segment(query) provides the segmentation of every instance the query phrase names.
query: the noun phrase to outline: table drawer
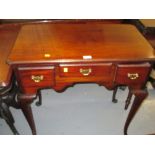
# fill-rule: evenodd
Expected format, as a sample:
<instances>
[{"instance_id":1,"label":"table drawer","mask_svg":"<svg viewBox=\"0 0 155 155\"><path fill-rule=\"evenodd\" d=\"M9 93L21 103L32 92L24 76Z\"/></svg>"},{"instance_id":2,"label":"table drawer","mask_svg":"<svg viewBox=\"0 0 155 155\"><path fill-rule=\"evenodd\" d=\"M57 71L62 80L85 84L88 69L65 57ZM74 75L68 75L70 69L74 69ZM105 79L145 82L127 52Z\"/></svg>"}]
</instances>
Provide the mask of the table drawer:
<instances>
[{"instance_id":1,"label":"table drawer","mask_svg":"<svg viewBox=\"0 0 155 155\"><path fill-rule=\"evenodd\" d=\"M141 64L121 64L117 66L116 79L115 78L116 83L123 84L132 84L132 83L134 84L143 83L147 80L151 65L148 63L145 63Z\"/></svg>"},{"instance_id":2,"label":"table drawer","mask_svg":"<svg viewBox=\"0 0 155 155\"><path fill-rule=\"evenodd\" d=\"M59 69L59 73L61 77L110 77L111 73L112 65L111 63L102 63L100 64L81 64L83 65L79 64L66 64L60 65Z\"/></svg>"},{"instance_id":3,"label":"table drawer","mask_svg":"<svg viewBox=\"0 0 155 155\"><path fill-rule=\"evenodd\" d=\"M54 67L52 66L48 66L50 67L19 67L17 72L19 79L20 84L21 82L22 87L33 87L40 88L53 86L55 82L54 77Z\"/></svg>"}]
</instances>

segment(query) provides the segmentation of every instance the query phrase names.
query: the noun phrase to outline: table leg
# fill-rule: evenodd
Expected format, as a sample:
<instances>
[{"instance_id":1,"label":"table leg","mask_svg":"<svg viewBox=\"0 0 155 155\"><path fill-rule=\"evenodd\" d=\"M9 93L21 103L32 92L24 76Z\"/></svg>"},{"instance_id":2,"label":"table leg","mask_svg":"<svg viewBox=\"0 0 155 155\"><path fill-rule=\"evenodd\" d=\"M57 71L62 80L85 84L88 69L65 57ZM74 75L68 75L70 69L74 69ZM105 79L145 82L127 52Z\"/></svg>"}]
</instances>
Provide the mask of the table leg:
<instances>
[{"instance_id":1,"label":"table leg","mask_svg":"<svg viewBox=\"0 0 155 155\"><path fill-rule=\"evenodd\" d=\"M0 115L6 122L12 131L14 135L19 135L19 133L16 128L14 124L15 122L15 121L11 112L9 108L9 107L13 107L17 109L19 109L20 108L18 103L16 101L16 95L18 92L18 88L14 79L13 77L11 84L6 87L4 87L4 88L0 90Z\"/></svg>"},{"instance_id":2,"label":"table leg","mask_svg":"<svg viewBox=\"0 0 155 155\"><path fill-rule=\"evenodd\" d=\"M33 103L34 98L25 98L20 95L20 97L18 98L20 106L25 117L31 129L33 135L36 135L36 129L34 120L32 111L31 106L32 101Z\"/></svg>"},{"instance_id":3,"label":"table leg","mask_svg":"<svg viewBox=\"0 0 155 155\"><path fill-rule=\"evenodd\" d=\"M0 99L0 117L2 117L6 122L12 131L14 135L19 135L18 131L17 130L14 125L15 122L11 112L9 109L8 105L4 102L3 102L1 98Z\"/></svg>"},{"instance_id":4,"label":"table leg","mask_svg":"<svg viewBox=\"0 0 155 155\"><path fill-rule=\"evenodd\" d=\"M116 99L116 95L118 88L118 86L116 86L113 92L112 101L113 103L117 103L119 101Z\"/></svg>"},{"instance_id":5,"label":"table leg","mask_svg":"<svg viewBox=\"0 0 155 155\"><path fill-rule=\"evenodd\" d=\"M135 96L132 106L127 118L124 128L124 134L127 135L127 131L130 124L137 111L144 100L147 96L148 94L147 90L137 90L133 91L133 93Z\"/></svg>"},{"instance_id":6,"label":"table leg","mask_svg":"<svg viewBox=\"0 0 155 155\"><path fill-rule=\"evenodd\" d=\"M132 96L133 95L130 89L128 95L128 96L126 100L125 108L123 109L127 110L129 105L130 105Z\"/></svg>"},{"instance_id":7,"label":"table leg","mask_svg":"<svg viewBox=\"0 0 155 155\"><path fill-rule=\"evenodd\" d=\"M42 104L42 98L41 91L38 91L37 96L38 96L38 100L35 104L37 105L35 106L41 106Z\"/></svg>"}]
</instances>

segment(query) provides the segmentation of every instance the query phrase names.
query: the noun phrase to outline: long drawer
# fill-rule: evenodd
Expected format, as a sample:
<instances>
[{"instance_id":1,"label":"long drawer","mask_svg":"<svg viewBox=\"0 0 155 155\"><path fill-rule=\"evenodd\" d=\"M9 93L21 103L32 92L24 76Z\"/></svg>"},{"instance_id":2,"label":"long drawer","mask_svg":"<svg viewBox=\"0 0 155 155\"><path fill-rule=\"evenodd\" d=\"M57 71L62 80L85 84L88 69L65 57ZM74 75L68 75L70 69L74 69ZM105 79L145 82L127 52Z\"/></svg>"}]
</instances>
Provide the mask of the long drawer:
<instances>
[{"instance_id":1,"label":"long drawer","mask_svg":"<svg viewBox=\"0 0 155 155\"><path fill-rule=\"evenodd\" d=\"M96 64L61 64L59 67L59 76L65 78L74 78L74 79L78 78L79 80L83 80L88 79L88 81L92 79L97 79L99 78L103 80L104 81L108 81L112 79L113 78L113 74L112 69L113 71L113 67L112 63L98 63Z\"/></svg>"}]
</instances>

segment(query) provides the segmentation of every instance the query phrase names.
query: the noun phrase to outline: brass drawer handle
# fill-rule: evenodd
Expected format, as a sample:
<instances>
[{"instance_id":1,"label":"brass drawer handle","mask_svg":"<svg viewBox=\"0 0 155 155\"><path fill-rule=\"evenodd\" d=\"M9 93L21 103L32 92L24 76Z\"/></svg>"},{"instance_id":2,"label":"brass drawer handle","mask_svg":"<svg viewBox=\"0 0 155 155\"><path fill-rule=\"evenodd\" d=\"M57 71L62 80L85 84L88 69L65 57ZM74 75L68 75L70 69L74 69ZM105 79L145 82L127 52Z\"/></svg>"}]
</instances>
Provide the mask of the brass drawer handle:
<instances>
[{"instance_id":1,"label":"brass drawer handle","mask_svg":"<svg viewBox=\"0 0 155 155\"><path fill-rule=\"evenodd\" d=\"M44 78L44 76L42 75L32 75L31 78L35 83L37 83L41 82Z\"/></svg>"},{"instance_id":2,"label":"brass drawer handle","mask_svg":"<svg viewBox=\"0 0 155 155\"><path fill-rule=\"evenodd\" d=\"M88 69L80 69L80 73L84 75L82 76L88 76L92 71L92 69L90 68Z\"/></svg>"},{"instance_id":3,"label":"brass drawer handle","mask_svg":"<svg viewBox=\"0 0 155 155\"><path fill-rule=\"evenodd\" d=\"M139 74L137 73L128 73L127 75L129 79L134 80L138 78L139 76Z\"/></svg>"}]
</instances>

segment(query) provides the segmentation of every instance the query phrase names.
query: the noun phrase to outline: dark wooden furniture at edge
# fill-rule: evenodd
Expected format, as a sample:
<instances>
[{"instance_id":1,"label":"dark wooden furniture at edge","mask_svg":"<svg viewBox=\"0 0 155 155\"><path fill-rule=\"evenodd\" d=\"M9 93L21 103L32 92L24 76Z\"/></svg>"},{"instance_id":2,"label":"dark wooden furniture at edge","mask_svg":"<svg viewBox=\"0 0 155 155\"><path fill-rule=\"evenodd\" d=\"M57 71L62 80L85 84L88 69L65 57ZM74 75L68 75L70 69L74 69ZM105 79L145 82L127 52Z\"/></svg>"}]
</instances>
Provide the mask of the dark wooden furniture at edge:
<instances>
[{"instance_id":1,"label":"dark wooden furniture at edge","mask_svg":"<svg viewBox=\"0 0 155 155\"><path fill-rule=\"evenodd\" d=\"M6 62L7 57L13 46L19 31L20 27L21 26L15 25L1 25L0 28L0 117L4 119L14 134L19 134L17 130L14 125L14 121L15 122L12 114L9 108L11 106L15 108L19 108L19 106L15 99L18 89L17 84L16 86L14 75L13 77L11 66L7 65Z\"/></svg>"}]
</instances>

